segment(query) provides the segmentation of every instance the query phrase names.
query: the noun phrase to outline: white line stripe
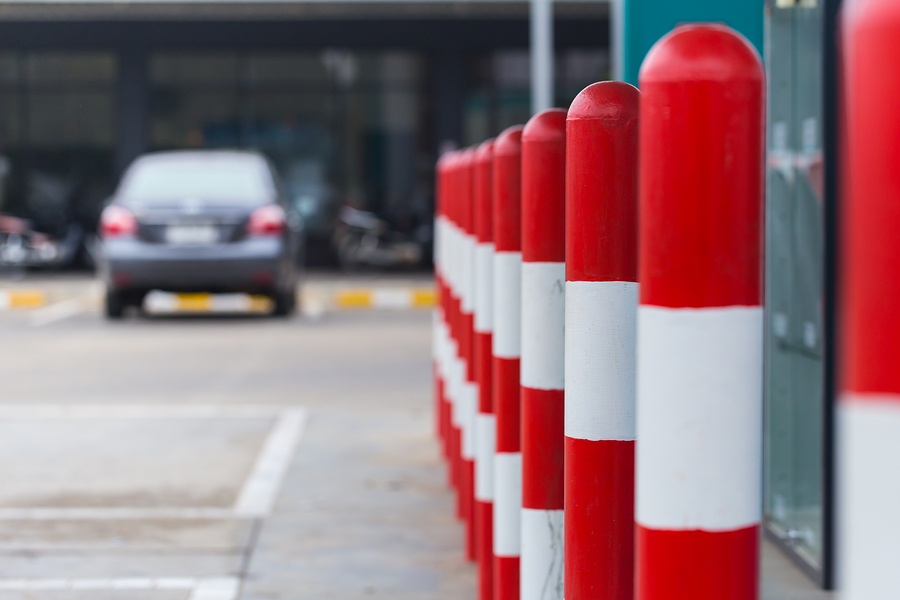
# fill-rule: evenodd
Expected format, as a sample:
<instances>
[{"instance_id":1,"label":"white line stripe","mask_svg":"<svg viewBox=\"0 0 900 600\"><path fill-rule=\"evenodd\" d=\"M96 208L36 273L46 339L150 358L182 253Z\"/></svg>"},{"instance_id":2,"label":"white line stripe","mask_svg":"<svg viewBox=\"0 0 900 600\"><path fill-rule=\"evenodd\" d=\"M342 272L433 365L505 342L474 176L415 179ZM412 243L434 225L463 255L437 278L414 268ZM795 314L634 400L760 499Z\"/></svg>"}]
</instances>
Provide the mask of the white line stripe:
<instances>
[{"instance_id":1,"label":"white line stripe","mask_svg":"<svg viewBox=\"0 0 900 600\"><path fill-rule=\"evenodd\" d=\"M540 510L522 508L522 543L520 568L521 600L564 600L564 510Z\"/></svg>"},{"instance_id":2,"label":"white line stripe","mask_svg":"<svg viewBox=\"0 0 900 600\"><path fill-rule=\"evenodd\" d=\"M761 307L691 308L669 308L641 305L638 310L637 435L636 458L636 520L645 526L654 529L726 531L758 524L761 511L762 445L762 365L763 313Z\"/></svg>"},{"instance_id":3,"label":"white line stripe","mask_svg":"<svg viewBox=\"0 0 900 600\"><path fill-rule=\"evenodd\" d=\"M476 416L476 443L475 488L474 495L475 499L484 502L492 502L494 495L494 465L496 430L496 422L495 415L478 412Z\"/></svg>"},{"instance_id":4,"label":"white line stripe","mask_svg":"<svg viewBox=\"0 0 900 600\"><path fill-rule=\"evenodd\" d=\"M474 235L464 234L462 238L461 252L460 279L460 287L459 291L461 300L461 311L467 314L473 314L475 306L475 251L477 243Z\"/></svg>"},{"instance_id":5,"label":"white line stripe","mask_svg":"<svg viewBox=\"0 0 900 600\"><path fill-rule=\"evenodd\" d=\"M259 418L273 418L295 407L272 405L221 405L205 404L165 405L89 404L76 404L45 404L41 405L19 404L0 404L0 419L162 419Z\"/></svg>"},{"instance_id":6,"label":"white line stripe","mask_svg":"<svg viewBox=\"0 0 900 600\"><path fill-rule=\"evenodd\" d=\"M494 552L496 556L515 557L520 555L521 518L522 494L522 460L521 453L497 453L495 457L494 482Z\"/></svg>"},{"instance_id":7,"label":"white line stripe","mask_svg":"<svg viewBox=\"0 0 900 600\"><path fill-rule=\"evenodd\" d=\"M460 452L463 459L470 460L475 460L476 442L476 434L475 427L478 399L478 388L477 384L466 381L461 385L461 393L457 403L460 407L461 425L461 447Z\"/></svg>"},{"instance_id":8,"label":"white line stripe","mask_svg":"<svg viewBox=\"0 0 900 600\"><path fill-rule=\"evenodd\" d=\"M900 544L897 539L900 534L900 479L897 475L900 470L900 395L846 393L838 404L839 455L839 552L842 600L895 600L900 589Z\"/></svg>"},{"instance_id":9,"label":"white line stripe","mask_svg":"<svg viewBox=\"0 0 900 600\"><path fill-rule=\"evenodd\" d=\"M82 298L72 298L35 310L30 313L30 317L31 325L36 327L42 326L72 317L85 311L84 302Z\"/></svg>"},{"instance_id":10,"label":"white line stripe","mask_svg":"<svg viewBox=\"0 0 900 600\"><path fill-rule=\"evenodd\" d=\"M303 409L292 409L284 411L269 434L255 464L250 476L246 481L234 506L234 511L237 515L248 517L268 515L272 509L283 480L294 454L294 450L300 438L307 416Z\"/></svg>"},{"instance_id":11,"label":"white line stripe","mask_svg":"<svg viewBox=\"0 0 900 600\"><path fill-rule=\"evenodd\" d=\"M547 390L559 390L564 388L565 280L565 264L561 262L522 262L521 295L522 299L521 330L521 384L529 388Z\"/></svg>"},{"instance_id":12,"label":"white line stripe","mask_svg":"<svg viewBox=\"0 0 900 600\"><path fill-rule=\"evenodd\" d=\"M494 245L490 243L478 243L475 252L475 307L474 330L479 333L490 333L493 328L493 319L492 315L493 309L493 265Z\"/></svg>"},{"instance_id":13,"label":"white line stripe","mask_svg":"<svg viewBox=\"0 0 900 600\"><path fill-rule=\"evenodd\" d=\"M209 579L202 580L194 589L189 600L233 600L237 598L240 587L240 583L239 579L232 577Z\"/></svg>"},{"instance_id":14,"label":"white line stripe","mask_svg":"<svg viewBox=\"0 0 900 600\"><path fill-rule=\"evenodd\" d=\"M493 273L494 281L492 318L494 327L492 340L494 356L512 359L519 358L521 353L521 252L496 252L494 256L494 266Z\"/></svg>"},{"instance_id":15,"label":"white line stripe","mask_svg":"<svg viewBox=\"0 0 900 600\"><path fill-rule=\"evenodd\" d=\"M565 377L565 435L571 438L589 440L635 440L635 381L638 287L638 283L617 281L602 282L570 281L566 284Z\"/></svg>"},{"instance_id":16,"label":"white line stripe","mask_svg":"<svg viewBox=\"0 0 900 600\"><path fill-rule=\"evenodd\" d=\"M0 591L51 591L70 590L93 591L126 590L193 590L195 598L198 591L205 593L218 592L219 596L201 596L207 598L233 599L236 595L240 582L238 577L205 578L172 577L158 577L154 578L16 578L0 579Z\"/></svg>"},{"instance_id":17,"label":"white line stripe","mask_svg":"<svg viewBox=\"0 0 900 600\"><path fill-rule=\"evenodd\" d=\"M372 306L376 308L389 309L400 309L412 307L412 294L409 289L397 288L375 288L372 292Z\"/></svg>"},{"instance_id":18,"label":"white line stripe","mask_svg":"<svg viewBox=\"0 0 900 600\"><path fill-rule=\"evenodd\" d=\"M229 520L239 518L231 508L211 507L79 507L59 508L45 507L43 508L0 508L0 521L21 520L37 521L46 520L141 520L162 519L185 520Z\"/></svg>"}]
</instances>

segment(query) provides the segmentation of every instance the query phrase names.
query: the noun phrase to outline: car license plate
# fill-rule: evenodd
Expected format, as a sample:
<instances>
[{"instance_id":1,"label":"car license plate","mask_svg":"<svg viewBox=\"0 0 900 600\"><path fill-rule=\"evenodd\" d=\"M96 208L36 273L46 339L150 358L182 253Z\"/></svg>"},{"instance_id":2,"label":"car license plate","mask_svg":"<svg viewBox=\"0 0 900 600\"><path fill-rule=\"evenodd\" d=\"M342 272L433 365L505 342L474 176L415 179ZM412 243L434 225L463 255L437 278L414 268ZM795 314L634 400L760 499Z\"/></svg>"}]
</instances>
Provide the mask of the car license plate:
<instances>
[{"instance_id":1,"label":"car license plate","mask_svg":"<svg viewBox=\"0 0 900 600\"><path fill-rule=\"evenodd\" d=\"M192 244L210 244L215 243L218 239L217 231L215 227L207 225L176 225L166 227L166 241L171 244L179 244L183 245Z\"/></svg>"}]
</instances>

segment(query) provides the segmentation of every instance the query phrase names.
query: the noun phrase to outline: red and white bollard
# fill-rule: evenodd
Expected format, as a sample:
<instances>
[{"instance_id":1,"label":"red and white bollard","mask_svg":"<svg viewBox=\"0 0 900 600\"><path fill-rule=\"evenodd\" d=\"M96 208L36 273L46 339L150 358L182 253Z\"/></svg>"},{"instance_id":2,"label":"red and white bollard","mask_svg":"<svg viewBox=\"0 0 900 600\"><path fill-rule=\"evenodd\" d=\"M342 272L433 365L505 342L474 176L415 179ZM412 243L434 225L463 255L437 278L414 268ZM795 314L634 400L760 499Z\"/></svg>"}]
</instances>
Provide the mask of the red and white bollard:
<instances>
[{"instance_id":1,"label":"red and white bollard","mask_svg":"<svg viewBox=\"0 0 900 600\"><path fill-rule=\"evenodd\" d=\"M897 167L900 132L900 72L896 69L900 51L900 4L889 0L845 3L843 17L843 85L845 140L843 159L843 184L840 295L840 393L838 406L839 446L839 581L843 600L889 600L900 596L900 479L900 288L900 238L896 229L900 220L900 172Z\"/></svg>"},{"instance_id":2,"label":"red and white bollard","mask_svg":"<svg viewBox=\"0 0 900 600\"><path fill-rule=\"evenodd\" d=\"M758 54L742 36L722 24L681 25L657 42L645 59L639 76L641 92L639 155L639 264L640 302L638 313L636 491L636 600L756 600L758 593L758 546L761 511L763 326L762 273L764 74Z\"/></svg>"},{"instance_id":3,"label":"red and white bollard","mask_svg":"<svg viewBox=\"0 0 900 600\"><path fill-rule=\"evenodd\" d=\"M607 81L588 86L574 100L568 112L566 135L566 250L565 405L565 600L633 600L634 560L634 478L636 319L638 295L637 272L637 182L638 118L640 91L627 83Z\"/></svg>"},{"instance_id":4,"label":"red and white bollard","mask_svg":"<svg viewBox=\"0 0 900 600\"><path fill-rule=\"evenodd\" d=\"M520 440L520 394L521 262L521 144L522 125L506 129L498 136L493 149L493 236L495 248L493 272L493 400L496 423L496 451L494 467L494 523L493 544L494 566L494 600L519 600L520 584L520 545L522 498L522 462Z\"/></svg>"},{"instance_id":5,"label":"red and white bollard","mask_svg":"<svg viewBox=\"0 0 900 600\"><path fill-rule=\"evenodd\" d=\"M475 149L469 148L461 152L459 176L461 211L463 229L460 282L461 298L461 354L465 368L465 377L459 398L461 426L461 482L460 491L462 498L465 527L466 557L473 562L476 558L475 513L474 487L476 436L475 425L478 402L478 387L476 382L474 317L475 305L475 262L477 241L475 233L474 166Z\"/></svg>"},{"instance_id":6,"label":"red and white bollard","mask_svg":"<svg viewBox=\"0 0 900 600\"><path fill-rule=\"evenodd\" d=\"M564 592L564 347L565 313L565 143L566 110L548 109L537 114L528 121L522 133L522 262L521 400L523 480L521 558L521 600L562 600Z\"/></svg>"},{"instance_id":7,"label":"red and white bollard","mask_svg":"<svg viewBox=\"0 0 900 600\"><path fill-rule=\"evenodd\" d=\"M435 172L435 203L434 248L433 256L437 301L434 313L433 334L433 348L435 391L435 421L436 431L445 460L449 460L449 405L446 395L446 365L445 350L448 333L448 316L449 292L447 284L446 265L447 258L446 245L446 215L448 199L448 183L447 166L452 156L448 152L437 161Z\"/></svg>"},{"instance_id":8,"label":"red and white bollard","mask_svg":"<svg viewBox=\"0 0 900 600\"><path fill-rule=\"evenodd\" d=\"M462 499L459 493L460 475L460 455L461 423L457 399L459 395L464 377L460 356L459 333L460 312L459 307L459 282L460 248L462 235L459 216L458 169L459 152L453 152L446 159L445 169L446 185L446 207L443 224L441 260L447 284L447 296L445 308L447 319L447 327L446 344L444 348L444 368L445 394L449 411L447 427L450 484L457 490L456 503L456 512L458 517L462 517Z\"/></svg>"},{"instance_id":9,"label":"red and white bollard","mask_svg":"<svg viewBox=\"0 0 900 600\"><path fill-rule=\"evenodd\" d=\"M493 480L496 428L492 397L493 259L494 254L492 201L493 139L480 144L474 155L474 195L475 205L474 222L477 244L475 251L475 318L474 322L475 340L475 369L478 388L478 411L476 416L475 511L476 537L480 600L491 600L493 593Z\"/></svg>"}]
</instances>

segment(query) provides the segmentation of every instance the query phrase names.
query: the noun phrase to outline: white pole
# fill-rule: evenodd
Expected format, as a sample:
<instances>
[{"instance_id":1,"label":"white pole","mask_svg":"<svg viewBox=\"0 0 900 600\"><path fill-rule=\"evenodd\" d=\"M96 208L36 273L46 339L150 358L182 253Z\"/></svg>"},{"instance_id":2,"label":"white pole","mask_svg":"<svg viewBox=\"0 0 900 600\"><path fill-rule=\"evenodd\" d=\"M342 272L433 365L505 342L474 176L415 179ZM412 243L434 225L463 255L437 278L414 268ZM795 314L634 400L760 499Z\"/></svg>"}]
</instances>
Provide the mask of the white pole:
<instances>
[{"instance_id":1,"label":"white pole","mask_svg":"<svg viewBox=\"0 0 900 600\"><path fill-rule=\"evenodd\" d=\"M531 65L531 101L533 114L554 106L554 81L553 66L554 62L553 45L553 11L552 0L530 0L530 43Z\"/></svg>"},{"instance_id":2,"label":"white pole","mask_svg":"<svg viewBox=\"0 0 900 600\"><path fill-rule=\"evenodd\" d=\"M624 4L625 0L611 0L610 5L610 31L611 75L612 79L618 81L624 81Z\"/></svg>"}]
</instances>

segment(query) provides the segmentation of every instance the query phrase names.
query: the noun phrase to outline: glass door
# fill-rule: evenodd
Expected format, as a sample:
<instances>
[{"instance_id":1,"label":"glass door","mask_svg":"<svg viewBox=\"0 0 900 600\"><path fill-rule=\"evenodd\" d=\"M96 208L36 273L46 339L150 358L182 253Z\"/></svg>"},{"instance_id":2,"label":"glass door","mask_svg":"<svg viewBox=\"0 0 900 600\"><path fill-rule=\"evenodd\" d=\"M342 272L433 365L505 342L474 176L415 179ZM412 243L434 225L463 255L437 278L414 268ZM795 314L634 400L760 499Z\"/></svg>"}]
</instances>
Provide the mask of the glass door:
<instances>
[{"instance_id":1,"label":"glass door","mask_svg":"<svg viewBox=\"0 0 900 600\"><path fill-rule=\"evenodd\" d=\"M767 2L766 11L766 64L769 88L768 101L766 263L766 352L765 485L764 514L767 533L818 581L822 581L823 553L825 536L823 480L823 445L825 364L823 358L824 192L822 106L822 7L815 0Z\"/></svg>"}]
</instances>

